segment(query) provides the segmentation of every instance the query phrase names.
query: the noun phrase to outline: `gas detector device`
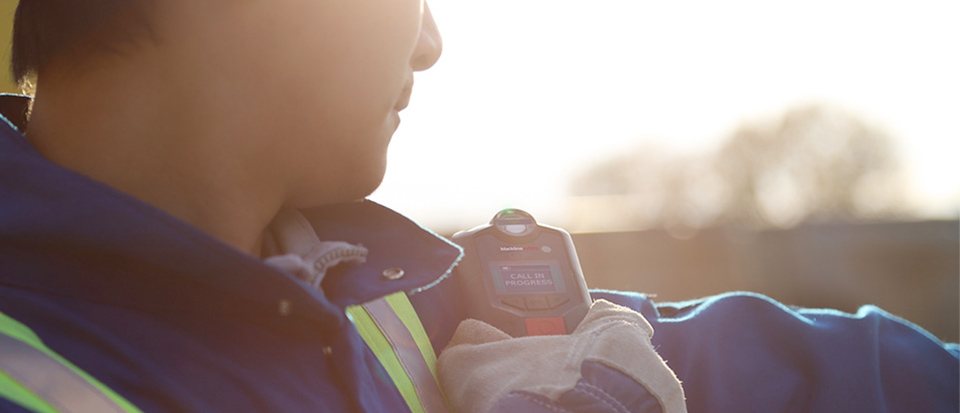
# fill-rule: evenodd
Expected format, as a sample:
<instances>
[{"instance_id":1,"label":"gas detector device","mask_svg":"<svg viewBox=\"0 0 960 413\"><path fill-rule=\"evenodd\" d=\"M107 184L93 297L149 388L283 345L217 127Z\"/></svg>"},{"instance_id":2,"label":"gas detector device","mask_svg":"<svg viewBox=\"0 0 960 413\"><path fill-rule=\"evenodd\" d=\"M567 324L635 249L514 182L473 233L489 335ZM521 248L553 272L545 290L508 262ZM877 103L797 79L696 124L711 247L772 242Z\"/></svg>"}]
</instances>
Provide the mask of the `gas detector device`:
<instances>
[{"instance_id":1,"label":"gas detector device","mask_svg":"<svg viewBox=\"0 0 960 413\"><path fill-rule=\"evenodd\" d=\"M577 327L592 304L571 236L563 229L538 224L531 214L518 209L505 209L496 214L488 224L454 234L452 240L464 249L464 256L455 275L462 287L469 317L488 323L515 337L539 335L569 334Z\"/></svg>"}]
</instances>

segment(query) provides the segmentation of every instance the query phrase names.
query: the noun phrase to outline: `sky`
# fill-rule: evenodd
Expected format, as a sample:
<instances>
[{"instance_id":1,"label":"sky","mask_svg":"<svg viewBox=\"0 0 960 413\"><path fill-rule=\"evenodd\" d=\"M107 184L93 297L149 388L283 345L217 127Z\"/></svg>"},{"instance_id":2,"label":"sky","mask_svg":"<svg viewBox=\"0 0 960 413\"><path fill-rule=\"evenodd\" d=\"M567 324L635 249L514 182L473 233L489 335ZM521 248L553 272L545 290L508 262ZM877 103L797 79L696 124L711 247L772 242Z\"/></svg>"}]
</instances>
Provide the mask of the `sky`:
<instances>
[{"instance_id":1,"label":"sky","mask_svg":"<svg viewBox=\"0 0 960 413\"><path fill-rule=\"evenodd\" d=\"M413 98L391 143L387 176L373 198L440 232L486 223L498 209L509 207L525 209L542 221L562 226L570 217L569 180L599 162L652 141L681 150L700 151L715 147L738 125L747 120L776 115L797 104L818 103L837 105L891 132L909 177L911 201L927 218L955 218L960 210L960 79L960 24L960 1L893 2L848 0L821 1L684 1L664 2L605 0L584 1L548 0L435 0L429 3L444 38L444 54L434 68L417 74Z\"/></svg>"}]
</instances>

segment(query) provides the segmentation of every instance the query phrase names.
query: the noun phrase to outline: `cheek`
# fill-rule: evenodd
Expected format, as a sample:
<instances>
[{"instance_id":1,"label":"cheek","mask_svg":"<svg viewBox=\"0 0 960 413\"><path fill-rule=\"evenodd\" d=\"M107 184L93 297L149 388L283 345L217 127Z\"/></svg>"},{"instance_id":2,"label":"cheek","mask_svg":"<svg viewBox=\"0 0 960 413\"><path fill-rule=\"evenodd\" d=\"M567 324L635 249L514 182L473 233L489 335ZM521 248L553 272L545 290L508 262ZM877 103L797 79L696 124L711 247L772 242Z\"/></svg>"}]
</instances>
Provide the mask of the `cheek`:
<instances>
[{"instance_id":1,"label":"cheek","mask_svg":"<svg viewBox=\"0 0 960 413\"><path fill-rule=\"evenodd\" d=\"M419 35L419 2L406 0L294 1L285 0L240 3L262 5L260 9L244 9L244 16L229 15L231 32L222 27L209 28L203 43L216 43L216 47L203 47L205 51L215 50L215 56L205 56L208 64L197 69L204 79L199 86L209 89L212 82L222 96L230 96L232 126L237 133L271 138L261 140L260 154L266 156L273 167L283 169L283 178L304 206L323 201L326 192L341 194L334 198L342 200L364 196L377 187L383 175L387 145L394 129L393 108L410 72L410 60ZM291 3L300 3L307 11L289 7Z\"/></svg>"},{"instance_id":2,"label":"cheek","mask_svg":"<svg viewBox=\"0 0 960 413\"><path fill-rule=\"evenodd\" d=\"M391 107L410 70L410 60L419 36L420 19L419 2L415 0L373 0L321 1L311 0L317 10L307 12L303 10L291 10L280 13L274 11L275 20L258 32L267 32L271 40L267 47L267 62L282 76L287 75L288 92L314 93L314 97L321 95L338 102L334 108L346 113L359 112L372 104L382 109Z\"/></svg>"},{"instance_id":3,"label":"cheek","mask_svg":"<svg viewBox=\"0 0 960 413\"><path fill-rule=\"evenodd\" d=\"M409 61L415 43L414 36L408 29L392 36L382 32L355 33L354 41L348 42L347 50L318 55L311 66L322 68L319 73L310 70L303 80L304 84L315 84L302 90L313 90L317 93L312 96L303 96L304 100L321 97L324 108L332 113L332 117L344 123L351 123L361 127L369 123L382 121L385 115L391 113L411 71ZM329 65L329 59L337 60L337 64Z\"/></svg>"},{"instance_id":4,"label":"cheek","mask_svg":"<svg viewBox=\"0 0 960 413\"><path fill-rule=\"evenodd\" d=\"M246 96L250 98L245 104L262 106L266 111L291 100L296 102L284 105L286 109L297 109L306 113L337 113L329 118L342 119L345 115L358 122L368 112L391 109L410 71L410 59L418 40L421 20L419 0L349 0L343 1L289 0L232 3L216 14L194 22L190 37L173 27L170 34L194 52L190 61L197 63L197 84L218 84L232 96Z\"/></svg>"},{"instance_id":5,"label":"cheek","mask_svg":"<svg viewBox=\"0 0 960 413\"><path fill-rule=\"evenodd\" d=\"M405 18L398 17L402 13L391 13L376 19L366 12L367 21L356 15L321 29L313 28L310 36L331 39L312 46L282 47L273 49L282 56L292 57L296 63L290 69L290 75L283 80L285 92L278 97L280 104L288 114L289 125L297 129L293 134L310 136L322 140L325 152L342 155L331 162L369 163L371 159L382 164L387 144L396 127L394 107L411 71L409 62L419 35L419 8L404 9ZM391 0L391 4L404 2Z\"/></svg>"}]
</instances>

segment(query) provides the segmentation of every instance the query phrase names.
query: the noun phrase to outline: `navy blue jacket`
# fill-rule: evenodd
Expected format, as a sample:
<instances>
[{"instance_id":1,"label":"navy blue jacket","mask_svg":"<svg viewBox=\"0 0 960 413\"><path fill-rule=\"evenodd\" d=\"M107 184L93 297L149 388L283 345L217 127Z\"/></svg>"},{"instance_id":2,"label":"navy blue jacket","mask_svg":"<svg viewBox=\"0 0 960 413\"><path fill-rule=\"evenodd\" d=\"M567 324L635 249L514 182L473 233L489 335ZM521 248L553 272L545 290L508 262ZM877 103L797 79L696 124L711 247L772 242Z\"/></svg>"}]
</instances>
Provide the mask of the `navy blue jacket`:
<instances>
[{"instance_id":1,"label":"navy blue jacket","mask_svg":"<svg viewBox=\"0 0 960 413\"><path fill-rule=\"evenodd\" d=\"M29 326L50 347L145 411L351 411L394 412L408 409L388 377L345 316L343 308L397 291L412 292L411 299L438 353L463 317L457 284L446 277L460 251L397 214L369 201L304 211L323 239L362 243L371 250L366 264L333 269L325 279L322 294L291 276L234 249L155 208L44 159L11 124L0 119L0 311ZM853 315L823 310L795 310L753 294L729 294L692 302L657 304L640 294L595 291L593 295L639 310L655 328L654 345L684 384L690 411L937 411L958 412L958 348L944 344L917 327L870 306ZM381 278L383 268L402 267L407 275L397 281ZM0 411L21 411L7 401L0 400Z\"/></svg>"}]
</instances>

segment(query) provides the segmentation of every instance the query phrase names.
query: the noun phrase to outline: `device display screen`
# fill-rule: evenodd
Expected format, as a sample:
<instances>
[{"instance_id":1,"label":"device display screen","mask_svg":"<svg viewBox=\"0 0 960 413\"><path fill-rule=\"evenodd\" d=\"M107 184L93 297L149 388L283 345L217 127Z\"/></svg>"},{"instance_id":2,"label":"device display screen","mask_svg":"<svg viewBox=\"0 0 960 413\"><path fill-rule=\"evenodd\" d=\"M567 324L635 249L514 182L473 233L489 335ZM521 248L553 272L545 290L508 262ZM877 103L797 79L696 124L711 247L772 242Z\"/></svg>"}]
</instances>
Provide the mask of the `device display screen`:
<instances>
[{"instance_id":1,"label":"device display screen","mask_svg":"<svg viewBox=\"0 0 960 413\"><path fill-rule=\"evenodd\" d=\"M554 262L501 262L499 263L491 263L491 269L496 280L497 288L501 293L510 294L532 294L564 292L564 286L558 264Z\"/></svg>"}]
</instances>

